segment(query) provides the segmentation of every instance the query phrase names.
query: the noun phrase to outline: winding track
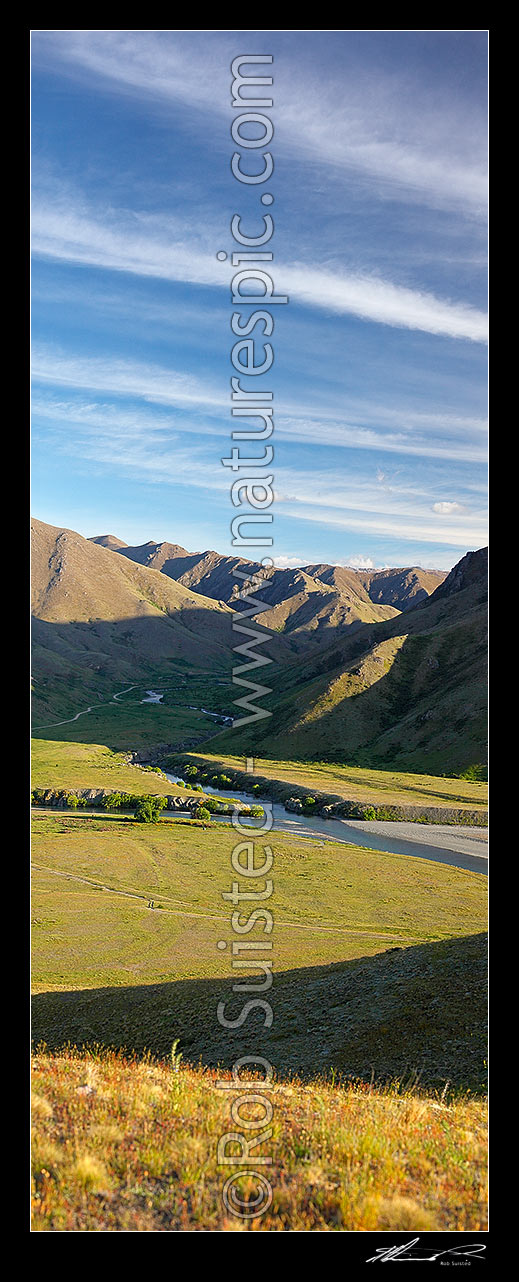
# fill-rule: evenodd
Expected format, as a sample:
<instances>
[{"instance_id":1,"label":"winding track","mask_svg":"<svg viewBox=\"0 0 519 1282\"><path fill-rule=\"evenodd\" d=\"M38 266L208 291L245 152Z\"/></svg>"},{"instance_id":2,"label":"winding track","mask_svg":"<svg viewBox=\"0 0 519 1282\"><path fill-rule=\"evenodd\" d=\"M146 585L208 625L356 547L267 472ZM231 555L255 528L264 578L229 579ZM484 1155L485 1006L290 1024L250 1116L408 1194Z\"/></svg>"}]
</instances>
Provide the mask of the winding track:
<instances>
[{"instance_id":1,"label":"winding track","mask_svg":"<svg viewBox=\"0 0 519 1282\"><path fill-rule=\"evenodd\" d=\"M77 713L71 718L53 723L47 723L41 726L33 727L33 729L38 730L48 728L52 728L74 722L80 717L90 712L96 708L99 708L99 704L95 705L91 705L85 709ZM114 694L110 699L106 700L106 703L115 702L124 694L137 687L133 685Z\"/></svg>"},{"instance_id":2,"label":"winding track","mask_svg":"<svg viewBox=\"0 0 519 1282\"><path fill-rule=\"evenodd\" d=\"M403 943L416 942L413 937L386 932L382 933L339 926L325 926L278 920L276 926L319 933L323 932L335 934L359 935L382 940L397 940ZM142 894L137 891L117 889L101 882L91 880L82 876L65 872L33 862L30 866L36 870L84 884L95 890L101 891L136 900L137 906L151 912L143 902L150 899L150 893ZM188 909L176 909L157 907L151 911L172 915L193 917L219 921L228 925L228 916L221 914L199 912ZM169 896L161 895L161 899L169 899Z\"/></svg>"}]
</instances>

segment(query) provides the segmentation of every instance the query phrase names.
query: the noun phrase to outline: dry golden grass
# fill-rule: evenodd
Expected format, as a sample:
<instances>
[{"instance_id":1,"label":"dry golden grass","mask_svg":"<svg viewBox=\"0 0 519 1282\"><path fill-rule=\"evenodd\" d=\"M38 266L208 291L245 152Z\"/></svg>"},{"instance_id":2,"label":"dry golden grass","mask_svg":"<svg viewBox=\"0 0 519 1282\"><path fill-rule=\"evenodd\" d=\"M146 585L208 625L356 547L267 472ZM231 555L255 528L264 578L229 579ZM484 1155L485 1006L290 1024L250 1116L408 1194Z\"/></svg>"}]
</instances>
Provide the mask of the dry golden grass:
<instances>
[{"instance_id":1,"label":"dry golden grass","mask_svg":"<svg viewBox=\"0 0 519 1282\"><path fill-rule=\"evenodd\" d=\"M275 1084L273 1091L273 1136L263 1150L272 1157L272 1166L263 1167L274 1190L271 1204L264 1216L245 1220L232 1217L221 1202L225 1178L238 1167L217 1166L218 1137L237 1128L230 1116L231 1091L216 1089L216 1071L181 1067L174 1072L170 1064L129 1058L100 1051L85 1057L73 1049L53 1057L40 1049L33 1060L33 1082L37 1102L34 1117L33 1229L37 1231L253 1231L484 1230L486 1226L485 1181L485 1104L467 1096L447 1104L438 1096L399 1091L397 1084L383 1091L361 1084L335 1085L319 1080L305 1084L296 1079ZM255 1194L245 1176L240 1187L242 1198Z\"/></svg>"},{"instance_id":2,"label":"dry golden grass","mask_svg":"<svg viewBox=\"0 0 519 1282\"><path fill-rule=\"evenodd\" d=\"M271 759L255 756L255 775L282 784L288 783L346 799L376 805L420 805L446 808L481 809L488 805L488 785L483 782L476 782L424 773L412 773L400 770L366 768L316 761ZM182 760L189 761L213 772L228 771L245 771L247 758L243 755L230 755L224 752L218 753L201 748L200 752L182 753Z\"/></svg>"}]
</instances>

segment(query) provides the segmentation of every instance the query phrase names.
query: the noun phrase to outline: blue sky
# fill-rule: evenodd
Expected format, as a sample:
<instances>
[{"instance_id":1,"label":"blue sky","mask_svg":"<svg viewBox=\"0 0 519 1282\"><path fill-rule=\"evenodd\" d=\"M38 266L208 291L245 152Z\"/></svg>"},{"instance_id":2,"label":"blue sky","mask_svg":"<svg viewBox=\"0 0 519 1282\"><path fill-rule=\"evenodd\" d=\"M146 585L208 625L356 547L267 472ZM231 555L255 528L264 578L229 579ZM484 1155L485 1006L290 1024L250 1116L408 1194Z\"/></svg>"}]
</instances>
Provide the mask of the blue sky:
<instances>
[{"instance_id":1,"label":"blue sky","mask_svg":"<svg viewBox=\"0 0 519 1282\"><path fill-rule=\"evenodd\" d=\"M486 169L487 37L485 32L278 32L54 31L33 33L33 514L90 535L112 532L130 543L169 540L193 550L231 551L229 473L219 462L231 447L230 388L230 265L216 260L217 250L233 251L229 220L240 212L247 228L258 222L258 189L239 185L231 174L230 60L240 53L273 54L274 173L271 179L275 285L291 302L275 308L271 381L275 402L274 555L280 566L323 561L361 566L416 565L449 569L466 551L486 543Z\"/></svg>"}]
</instances>

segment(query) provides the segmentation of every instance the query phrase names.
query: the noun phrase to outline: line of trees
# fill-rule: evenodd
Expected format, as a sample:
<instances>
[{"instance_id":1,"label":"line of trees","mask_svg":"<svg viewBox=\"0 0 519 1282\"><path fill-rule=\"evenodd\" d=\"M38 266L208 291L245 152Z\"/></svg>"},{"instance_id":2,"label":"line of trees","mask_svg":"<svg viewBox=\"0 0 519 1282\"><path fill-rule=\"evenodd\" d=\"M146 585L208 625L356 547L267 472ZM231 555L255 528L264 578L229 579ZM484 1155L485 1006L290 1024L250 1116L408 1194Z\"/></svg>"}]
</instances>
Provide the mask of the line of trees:
<instances>
[{"instance_id":1,"label":"line of trees","mask_svg":"<svg viewBox=\"0 0 519 1282\"><path fill-rule=\"evenodd\" d=\"M91 798L64 789L56 790L37 788L31 792L31 805L36 806L48 806L62 809L92 808L109 812L132 811L134 819L139 822L158 822L161 814L168 804L167 796L148 794L132 794L119 791L99 794ZM233 804L232 798L223 802L215 797L202 794L200 800L188 807L193 818L210 820L212 814L225 813L225 809ZM264 813L262 806L256 804L246 808L245 814L252 817L262 817Z\"/></svg>"}]
</instances>

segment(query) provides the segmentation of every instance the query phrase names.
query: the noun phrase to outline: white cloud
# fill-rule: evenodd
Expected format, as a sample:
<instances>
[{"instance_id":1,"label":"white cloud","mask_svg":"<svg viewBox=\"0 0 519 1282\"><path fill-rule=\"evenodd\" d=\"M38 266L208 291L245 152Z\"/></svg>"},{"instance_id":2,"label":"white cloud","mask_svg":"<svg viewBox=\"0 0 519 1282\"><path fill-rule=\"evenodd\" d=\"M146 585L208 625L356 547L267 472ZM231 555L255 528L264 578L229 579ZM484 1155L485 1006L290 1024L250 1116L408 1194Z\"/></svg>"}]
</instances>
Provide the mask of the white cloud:
<instances>
[{"instance_id":1,"label":"white cloud","mask_svg":"<svg viewBox=\"0 0 519 1282\"><path fill-rule=\"evenodd\" d=\"M347 561L337 564L343 564L346 568L361 569L374 569L375 567L372 558L360 554L350 557Z\"/></svg>"},{"instance_id":2,"label":"white cloud","mask_svg":"<svg viewBox=\"0 0 519 1282\"><path fill-rule=\"evenodd\" d=\"M279 556L274 556L273 558L276 569L299 568L303 567L305 563L304 557L281 555Z\"/></svg>"},{"instance_id":3,"label":"white cloud","mask_svg":"<svg viewBox=\"0 0 519 1282\"><path fill-rule=\"evenodd\" d=\"M41 344L33 348L33 377L35 382L108 392L127 397L135 397L163 405L186 409L219 412L228 407L228 398L221 389L214 389L199 378L157 365L111 357L85 357L66 354L56 348Z\"/></svg>"},{"instance_id":4,"label":"white cloud","mask_svg":"<svg viewBox=\"0 0 519 1282\"><path fill-rule=\"evenodd\" d=\"M450 515L456 513L462 513L466 511L465 506L453 501L437 501L432 506L432 511L441 515Z\"/></svg>"},{"instance_id":5,"label":"white cloud","mask_svg":"<svg viewBox=\"0 0 519 1282\"><path fill-rule=\"evenodd\" d=\"M310 265L296 264L292 266L278 265L276 271L278 291L285 290L293 297L318 307L345 314L352 314L364 320L405 328L420 330L428 333L485 342L488 334L488 325L486 316L470 305L440 299L431 294L391 283L374 275L346 274L338 270L332 273Z\"/></svg>"},{"instance_id":6,"label":"white cloud","mask_svg":"<svg viewBox=\"0 0 519 1282\"><path fill-rule=\"evenodd\" d=\"M125 360L108 355L104 357L77 356L48 345L35 345L33 356L33 375L35 383L141 400L147 403L186 411L183 421L155 418L155 429L167 428L192 432L200 431L200 423L186 414L204 414L204 431L209 435L230 429L228 394L221 386L212 386L200 377L165 368L157 364ZM330 411L310 417L301 413L301 406L287 404L287 414L281 409L276 418L276 435L289 441L338 448L349 448L458 461L486 462L486 434L484 421L456 416L417 413L367 404L364 408L365 419L376 422L376 427L348 417L349 404L342 405L342 415L334 420ZM112 407L75 401L56 401L54 397L40 398L34 401L34 409L45 417L89 421L92 428L97 415L99 429L109 430L109 418L121 422L124 411L116 403ZM220 427L212 427L208 419L219 419ZM227 421L222 429L224 414Z\"/></svg>"},{"instance_id":7,"label":"white cloud","mask_svg":"<svg viewBox=\"0 0 519 1282\"><path fill-rule=\"evenodd\" d=\"M397 78L385 71L378 60L376 66L348 64L340 78L328 65L326 80L297 46L292 56L284 49L279 72L276 54L274 72L276 86L281 78L283 92L276 99L277 150L300 158L326 177L326 169L350 184L353 176L380 198L398 198L436 208L466 210L473 216L484 216L486 205L486 121L473 110L462 113L458 100L435 102L410 71ZM230 80L229 64L236 51L226 33L197 33L195 40L189 32L66 31L37 33L34 43L34 60L77 76L94 77L113 92L135 95L150 107L172 110L174 104L189 106L189 121L210 115L226 124L218 145L227 146ZM249 52L262 51L263 37L249 32Z\"/></svg>"},{"instance_id":8,"label":"white cloud","mask_svg":"<svg viewBox=\"0 0 519 1282\"><path fill-rule=\"evenodd\" d=\"M133 409L102 404L45 399L34 402L35 419L41 413L45 419L47 448L73 458L87 460L90 469L109 467L147 482L218 492L228 502L230 477L219 463L219 451L207 448L205 422L198 434L190 419L190 435L184 440L181 419L173 434L168 427L169 419L159 414L156 422L151 410L140 417ZM470 518L459 512L452 513L440 522L430 519L430 493L412 484L396 479L393 488L381 498L380 487L370 469L366 476L342 474L334 467L296 468L286 463L276 471L281 497L277 497L275 511L288 519L316 522L322 527L393 538L400 540L442 543L457 547L480 546L487 540L484 511L471 512ZM370 568L362 555L357 568Z\"/></svg>"},{"instance_id":9,"label":"white cloud","mask_svg":"<svg viewBox=\"0 0 519 1282\"><path fill-rule=\"evenodd\" d=\"M340 560L332 559L326 561L326 564L343 568L362 569L375 569L374 561L368 556L360 554L358 555L353 555L349 558ZM308 560L300 556L293 556L282 555L273 557L276 568L304 568L309 564Z\"/></svg>"},{"instance_id":10,"label":"white cloud","mask_svg":"<svg viewBox=\"0 0 519 1282\"><path fill-rule=\"evenodd\" d=\"M277 423L277 434L303 443L342 448L351 448L413 456L484 463L487 455L486 440L479 427L474 427L468 419L465 428L460 428L459 421L453 418L450 425L447 415L434 433L424 420L424 416L388 411L387 418L389 422L399 421L400 430L384 430L383 426L376 428L369 426L359 418L353 420L348 416L349 407L347 403L344 407L344 417L335 421L317 415L313 418L295 416L295 409L292 418L280 412ZM383 411L379 406L374 415L384 421ZM372 409L368 404L365 410L366 419L371 419Z\"/></svg>"},{"instance_id":11,"label":"white cloud","mask_svg":"<svg viewBox=\"0 0 519 1282\"><path fill-rule=\"evenodd\" d=\"M229 267L217 262L215 255L222 235L215 229L212 248L208 244L210 235L189 239L182 235L177 224L172 220L120 210L108 216L101 211L92 214L80 206L75 208L61 197L55 202L35 200L32 219L34 253L42 256L145 276L229 289ZM372 274L346 273L339 268L329 270L315 263L279 263L275 270L276 292L313 307L360 318L366 321L478 342L486 342L488 326L485 314L468 304L438 298L428 292L409 288Z\"/></svg>"},{"instance_id":12,"label":"white cloud","mask_svg":"<svg viewBox=\"0 0 519 1282\"><path fill-rule=\"evenodd\" d=\"M321 508L317 506L311 507L308 498L301 500L300 505L294 504L287 509L287 513L293 519L315 522L321 525L356 533L365 537L368 530L370 535L399 541L444 544L454 547L465 548L469 547L478 548L486 544L487 534L484 522L472 521L471 525L452 525L439 527L429 524L424 516L404 517L396 510L391 513L381 513L374 515L371 511L363 513L360 509L356 512L352 510L340 512L327 506Z\"/></svg>"}]
</instances>

